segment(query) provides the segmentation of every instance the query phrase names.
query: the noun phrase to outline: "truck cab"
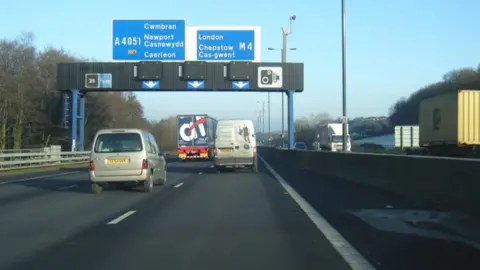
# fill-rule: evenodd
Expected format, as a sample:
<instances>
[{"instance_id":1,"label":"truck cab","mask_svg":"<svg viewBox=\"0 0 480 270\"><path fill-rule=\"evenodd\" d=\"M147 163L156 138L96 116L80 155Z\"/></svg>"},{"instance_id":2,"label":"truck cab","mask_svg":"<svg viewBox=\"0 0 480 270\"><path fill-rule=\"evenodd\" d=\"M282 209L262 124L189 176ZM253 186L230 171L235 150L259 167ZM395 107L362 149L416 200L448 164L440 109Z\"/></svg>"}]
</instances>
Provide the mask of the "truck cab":
<instances>
[{"instance_id":1,"label":"truck cab","mask_svg":"<svg viewBox=\"0 0 480 270\"><path fill-rule=\"evenodd\" d=\"M320 149L326 151L343 151L343 125L340 123L332 123L319 127L317 134L317 138L318 144ZM351 151L351 139L349 134L347 134L347 151Z\"/></svg>"}]
</instances>

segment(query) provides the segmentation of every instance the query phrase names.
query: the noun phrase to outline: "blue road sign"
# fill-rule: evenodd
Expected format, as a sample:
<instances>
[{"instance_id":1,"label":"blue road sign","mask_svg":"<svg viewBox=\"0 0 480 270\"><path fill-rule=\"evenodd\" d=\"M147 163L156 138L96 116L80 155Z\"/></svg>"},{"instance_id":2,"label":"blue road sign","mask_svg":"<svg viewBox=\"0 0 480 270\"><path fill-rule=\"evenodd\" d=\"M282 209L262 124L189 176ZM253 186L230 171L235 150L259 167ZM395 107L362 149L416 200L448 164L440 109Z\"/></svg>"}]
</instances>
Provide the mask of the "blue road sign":
<instances>
[{"instance_id":1,"label":"blue road sign","mask_svg":"<svg viewBox=\"0 0 480 270\"><path fill-rule=\"evenodd\" d=\"M160 81L158 80L154 81L143 81L142 84L142 89L160 89Z\"/></svg>"},{"instance_id":2,"label":"blue road sign","mask_svg":"<svg viewBox=\"0 0 480 270\"><path fill-rule=\"evenodd\" d=\"M204 89L205 87L204 81L187 81L187 89Z\"/></svg>"},{"instance_id":3,"label":"blue road sign","mask_svg":"<svg viewBox=\"0 0 480 270\"><path fill-rule=\"evenodd\" d=\"M112 37L113 55L113 60L130 61L181 61L185 60L185 20L113 20L113 33Z\"/></svg>"},{"instance_id":4,"label":"blue road sign","mask_svg":"<svg viewBox=\"0 0 480 270\"><path fill-rule=\"evenodd\" d=\"M112 88L112 74L108 73L104 73L102 74L98 74L98 88Z\"/></svg>"},{"instance_id":5,"label":"blue road sign","mask_svg":"<svg viewBox=\"0 0 480 270\"><path fill-rule=\"evenodd\" d=\"M211 60L232 61L236 60L251 61L255 59L255 30L197 30L197 60L202 60L206 61Z\"/></svg>"},{"instance_id":6,"label":"blue road sign","mask_svg":"<svg viewBox=\"0 0 480 270\"><path fill-rule=\"evenodd\" d=\"M248 89L249 87L249 81L233 81L232 84L232 89Z\"/></svg>"}]
</instances>

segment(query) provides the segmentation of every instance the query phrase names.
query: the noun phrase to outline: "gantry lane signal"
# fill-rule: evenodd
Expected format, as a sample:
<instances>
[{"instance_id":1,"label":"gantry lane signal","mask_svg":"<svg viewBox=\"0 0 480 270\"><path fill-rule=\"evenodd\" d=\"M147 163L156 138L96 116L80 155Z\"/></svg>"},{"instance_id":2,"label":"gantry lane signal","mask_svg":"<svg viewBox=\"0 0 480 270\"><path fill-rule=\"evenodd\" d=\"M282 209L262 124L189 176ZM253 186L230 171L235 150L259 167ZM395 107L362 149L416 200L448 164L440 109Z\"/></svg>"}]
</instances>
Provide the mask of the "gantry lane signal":
<instances>
[{"instance_id":1,"label":"gantry lane signal","mask_svg":"<svg viewBox=\"0 0 480 270\"><path fill-rule=\"evenodd\" d=\"M85 76L85 88L88 89L108 88L112 88L112 74L110 73L86 73Z\"/></svg>"},{"instance_id":2,"label":"gantry lane signal","mask_svg":"<svg viewBox=\"0 0 480 270\"><path fill-rule=\"evenodd\" d=\"M60 91L78 89L82 91L148 91L157 90L162 92L169 91L222 91L275 92L293 90L300 93L304 90L303 75L303 63L287 63L265 62L255 63L242 61L232 62L217 62L211 63L206 61L188 62L150 62L113 63L109 62L67 63L59 63L57 67L57 86Z\"/></svg>"}]
</instances>

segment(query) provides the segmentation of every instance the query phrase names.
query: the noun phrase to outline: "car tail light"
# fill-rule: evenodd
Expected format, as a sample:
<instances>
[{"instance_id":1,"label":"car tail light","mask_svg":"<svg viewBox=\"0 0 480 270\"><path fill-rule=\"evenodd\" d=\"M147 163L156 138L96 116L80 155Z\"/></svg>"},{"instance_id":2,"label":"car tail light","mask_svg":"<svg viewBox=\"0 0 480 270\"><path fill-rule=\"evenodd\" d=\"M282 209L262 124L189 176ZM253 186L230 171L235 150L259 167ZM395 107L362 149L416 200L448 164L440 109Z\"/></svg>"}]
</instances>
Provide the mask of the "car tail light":
<instances>
[{"instance_id":1,"label":"car tail light","mask_svg":"<svg viewBox=\"0 0 480 270\"><path fill-rule=\"evenodd\" d=\"M89 167L90 171L94 171L95 169L95 163L92 161L89 162Z\"/></svg>"},{"instance_id":2,"label":"car tail light","mask_svg":"<svg viewBox=\"0 0 480 270\"><path fill-rule=\"evenodd\" d=\"M253 147L253 155L256 156L257 156L257 151L256 147Z\"/></svg>"},{"instance_id":3,"label":"car tail light","mask_svg":"<svg viewBox=\"0 0 480 270\"><path fill-rule=\"evenodd\" d=\"M142 169L148 169L148 160L147 159L143 159L142 164Z\"/></svg>"}]
</instances>

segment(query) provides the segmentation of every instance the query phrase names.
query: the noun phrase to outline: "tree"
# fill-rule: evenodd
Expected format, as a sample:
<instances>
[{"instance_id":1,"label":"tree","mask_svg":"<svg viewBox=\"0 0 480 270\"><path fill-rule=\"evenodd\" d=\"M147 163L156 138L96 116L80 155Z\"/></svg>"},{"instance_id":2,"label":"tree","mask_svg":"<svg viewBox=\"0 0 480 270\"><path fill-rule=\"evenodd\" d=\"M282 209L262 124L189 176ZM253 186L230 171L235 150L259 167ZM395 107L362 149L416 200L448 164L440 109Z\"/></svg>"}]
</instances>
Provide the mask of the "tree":
<instances>
[{"instance_id":1,"label":"tree","mask_svg":"<svg viewBox=\"0 0 480 270\"><path fill-rule=\"evenodd\" d=\"M403 98L397 101L391 108L389 118L390 122L393 126L398 125L418 125L419 105L425 99L448 93L453 93L461 89L470 90L480 89L480 64L477 69L471 68L464 68L450 71L443 76L443 80L426 86L413 93L407 98Z\"/></svg>"},{"instance_id":2,"label":"tree","mask_svg":"<svg viewBox=\"0 0 480 270\"><path fill-rule=\"evenodd\" d=\"M89 61L74 56L61 49L49 47L39 51L33 44L35 36L31 33L23 33L17 38L12 40L0 39L0 151L12 148L37 148L57 144L64 146L64 150L69 149L69 131L62 128L60 124L62 95L56 86L56 79L57 63L64 62ZM144 109L134 93L108 92L110 93L86 93L85 143L88 148L91 144L96 131L102 128L118 127L127 128L139 128L148 130L156 136L159 144L166 149L176 148L176 125L175 118L153 122L144 119Z\"/></svg>"}]
</instances>

